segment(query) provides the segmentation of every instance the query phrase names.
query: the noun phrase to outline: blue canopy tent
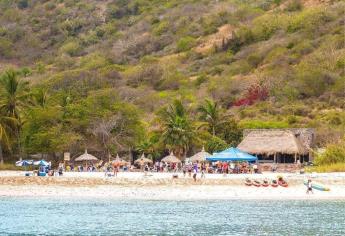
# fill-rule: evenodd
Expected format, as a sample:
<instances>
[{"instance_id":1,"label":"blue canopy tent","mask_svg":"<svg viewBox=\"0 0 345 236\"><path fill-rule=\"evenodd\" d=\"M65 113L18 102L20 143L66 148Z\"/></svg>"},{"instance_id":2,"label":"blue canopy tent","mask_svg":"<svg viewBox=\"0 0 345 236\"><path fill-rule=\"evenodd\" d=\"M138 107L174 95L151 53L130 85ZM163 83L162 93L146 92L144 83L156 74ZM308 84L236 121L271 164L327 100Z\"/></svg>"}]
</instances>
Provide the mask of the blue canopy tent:
<instances>
[{"instance_id":1,"label":"blue canopy tent","mask_svg":"<svg viewBox=\"0 0 345 236\"><path fill-rule=\"evenodd\" d=\"M50 164L46 161L45 160L42 160L34 162L34 165L38 165L39 166L38 175L39 176L46 176L47 168Z\"/></svg>"},{"instance_id":2,"label":"blue canopy tent","mask_svg":"<svg viewBox=\"0 0 345 236\"><path fill-rule=\"evenodd\" d=\"M34 165L43 166L49 166L49 163L48 162L44 160L39 160L41 161L36 161L35 160Z\"/></svg>"},{"instance_id":3,"label":"blue canopy tent","mask_svg":"<svg viewBox=\"0 0 345 236\"><path fill-rule=\"evenodd\" d=\"M223 151L218 153L214 153L213 155L206 158L206 160L211 161L245 161L252 162L257 161L257 157L251 155L236 148L231 147Z\"/></svg>"}]
</instances>

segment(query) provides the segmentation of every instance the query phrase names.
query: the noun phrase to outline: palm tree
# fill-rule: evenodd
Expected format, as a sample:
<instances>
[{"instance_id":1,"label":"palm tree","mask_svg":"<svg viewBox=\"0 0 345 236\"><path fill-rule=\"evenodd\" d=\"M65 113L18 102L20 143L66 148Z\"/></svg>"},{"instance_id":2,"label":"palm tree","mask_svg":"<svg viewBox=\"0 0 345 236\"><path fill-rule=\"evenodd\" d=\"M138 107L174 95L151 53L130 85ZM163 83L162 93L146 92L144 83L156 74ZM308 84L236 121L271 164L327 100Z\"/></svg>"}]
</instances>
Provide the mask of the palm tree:
<instances>
[{"instance_id":1,"label":"palm tree","mask_svg":"<svg viewBox=\"0 0 345 236\"><path fill-rule=\"evenodd\" d=\"M45 108L48 100L48 90L46 89L41 89L43 88L39 89L34 95L34 97L35 105L41 106L39 107L44 108Z\"/></svg>"},{"instance_id":2,"label":"palm tree","mask_svg":"<svg viewBox=\"0 0 345 236\"><path fill-rule=\"evenodd\" d=\"M10 148L10 143L11 127L12 125L17 123L17 120L11 117L5 116L0 113L0 164L3 164L4 160L3 159L3 147Z\"/></svg>"},{"instance_id":3,"label":"palm tree","mask_svg":"<svg viewBox=\"0 0 345 236\"><path fill-rule=\"evenodd\" d=\"M206 123L201 124L203 125L201 126L207 125L209 129L212 133L212 136L215 136L217 128L221 125L225 117L221 114L221 110L217 102L211 101L213 100L206 99L204 104L202 105L198 108L198 112L200 113L200 119Z\"/></svg>"},{"instance_id":4,"label":"palm tree","mask_svg":"<svg viewBox=\"0 0 345 236\"><path fill-rule=\"evenodd\" d=\"M16 119L20 120L20 113L22 108L26 107L28 99L29 93L28 82L18 79L16 72L12 70L8 70L1 76L0 81L0 85L2 102L0 108L4 113L10 117L16 118Z\"/></svg>"},{"instance_id":5,"label":"palm tree","mask_svg":"<svg viewBox=\"0 0 345 236\"><path fill-rule=\"evenodd\" d=\"M28 82L22 81L17 77L17 73L13 70L7 70L0 78L0 97L1 101L0 106L0 111L6 116L16 120L18 122L12 124L11 128L14 132L16 136L18 145L19 152L21 152L20 142L21 120L21 112L24 107L26 107L29 95Z\"/></svg>"},{"instance_id":6,"label":"palm tree","mask_svg":"<svg viewBox=\"0 0 345 236\"><path fill-rule=\"evenodd\" d=\"M187 152L189 145L192 141L194 137L194 132L193 125L192 121L188 118L188 112L185 108L180 100L176 100L172 105L162 111L160 115L162 123L161 128L162 126L162 140L164 144L172 148L177 156L180 157Z\"/></svg>"},{"instance_id":7,"label":"palm tree","mask_svg":"<svg viewBox=\"0 0 345 236\"><path fill-rule=\"evenodd\" d=\"M136 151L140 152L138 153L143 153L147 155L147 157L155 158L157 156L158 152L156 151L157 149L157 145L159 140L154 135L142 141L138 144L136 146Z\"/></svg>"}]
</instances>

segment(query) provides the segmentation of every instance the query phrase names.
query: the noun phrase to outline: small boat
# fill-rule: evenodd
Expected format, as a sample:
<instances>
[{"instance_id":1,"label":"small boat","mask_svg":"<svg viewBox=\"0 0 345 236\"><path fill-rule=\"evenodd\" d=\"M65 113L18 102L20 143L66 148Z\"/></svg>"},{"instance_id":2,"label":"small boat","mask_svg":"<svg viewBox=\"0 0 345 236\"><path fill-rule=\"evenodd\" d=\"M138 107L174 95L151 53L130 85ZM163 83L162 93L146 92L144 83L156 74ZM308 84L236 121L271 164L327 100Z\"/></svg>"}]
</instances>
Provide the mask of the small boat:
<instances>
[{"instance_id":1,"label":"small boat","mask_svg":"<svg viewBox=\"0 0 345 236\"><path fill-rule=\"evenodd\" d=\"M254 186L259 187L261 186L261 182L257 180L255 180L253 184Z\"/></svg>"},{"instance_id":2,"label":"small boat","mask_svg":"<svg viewBox=\"0 0 345 236\"><path fill-rule=\"evenodd\" d=\"M312 183L312 188L320 191L330 191L330 188L327 187L321 184L317 183ZM308 182L306 181L304 181L304 185L307 186L308 186Z\"/></svg>"},{"instance_id":3,"label":"small boat","mask_svg":"<svg viewBox=\"0 0 345 236\"><path fill-rule=\"evenodd\" d=\"M282 180L277 182L279 183L278 184L283 187L288 187L288 183L286 181Z\"/></svg>"},{"instance_id":4,"label":"small boat","mask_svg":"<svg viewBox=\"0 0 345 236\"><path fill-rule=\"evenodd\" d=\"M273 187L278 187L278 184L276 180L272 180L271 185Z\"/></svg>"},{"instance_id":5,"label":"small boat","mask_svg":"<svg viewBox=\"0 0 345 236\"><path fill-rule=\"evenodd\" d=\"M245 185L248 186L252 186L252 181L251 180L247 178L245 181Z\"/></svg>"},{"instance_id":6,"label":"small boat","mask_svg":"<svg viewBox=\"0 0 345 236\"><path fill-rule=\"evenodd\" d=\"M266 180L264 180L262 184L261 185L261 186L266 187L270 186L269 185L269 182Z\"/></svg>"}]
</instances>

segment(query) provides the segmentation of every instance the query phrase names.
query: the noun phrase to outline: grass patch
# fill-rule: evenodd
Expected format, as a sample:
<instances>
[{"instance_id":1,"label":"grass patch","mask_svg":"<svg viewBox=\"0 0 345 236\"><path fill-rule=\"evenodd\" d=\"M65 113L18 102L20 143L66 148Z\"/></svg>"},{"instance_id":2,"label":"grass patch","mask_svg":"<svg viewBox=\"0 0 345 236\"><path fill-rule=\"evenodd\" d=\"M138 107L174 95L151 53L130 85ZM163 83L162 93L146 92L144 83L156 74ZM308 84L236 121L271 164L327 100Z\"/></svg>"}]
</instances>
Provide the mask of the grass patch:
<instances>
[{"instance_id":1,"label":"grass patch","mask_svg":"<svg viewBox=\"0 0 345 236\"><path fill-rule=\"evenodd\" d=\"M25 170L24 167L20 167L13 165L15 164L3 163L5 164L0 164L0 170ZM29 167L26 168L29 169Z\"/></svg>"},{"instance_id":2,"label":"grass patch","mask_svg":"<svg viewBox=\"0 0 345 236\"><path fill-rule=\"evenodd\" d=\"M315 166L306 168L306 172L310 173L313 172L321 173L332 172L345 172L345 163L334 163L336 164L323 165Z\"/></svg>"}]
</instances>

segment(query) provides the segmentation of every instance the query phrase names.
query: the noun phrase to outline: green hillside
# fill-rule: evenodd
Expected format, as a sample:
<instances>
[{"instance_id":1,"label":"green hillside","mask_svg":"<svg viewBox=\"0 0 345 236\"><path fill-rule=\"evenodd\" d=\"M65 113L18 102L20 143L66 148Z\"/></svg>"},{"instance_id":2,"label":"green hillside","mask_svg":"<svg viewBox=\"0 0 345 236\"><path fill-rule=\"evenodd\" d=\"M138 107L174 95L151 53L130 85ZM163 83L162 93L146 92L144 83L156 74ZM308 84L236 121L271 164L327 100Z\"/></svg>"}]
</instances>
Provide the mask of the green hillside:
<instances>
[{"instance_id":1,"label":"green hillside","mask_svg":"<svg viewBox=\"0 0 345 236\"><path fill-rule=\"evenodd\" d=\"M6 160L16 159L20 154L47 153L56 158L64 151L78 153L86 147L104 157L119 152L126 155L132 150L136 154L143 152L154 157L159 157L173 149L180 157L192 153L204 145L210 153L239 142L243 128L314 127L317 132L317 146L322 147L331 143L336 143L344 137L345 123L345 44L344 21L345 1L291 0L105 0L0 0L0 71L2 75L0 89L1 118L0 123L0 143Z\"/></svg>"}]
</instances>

